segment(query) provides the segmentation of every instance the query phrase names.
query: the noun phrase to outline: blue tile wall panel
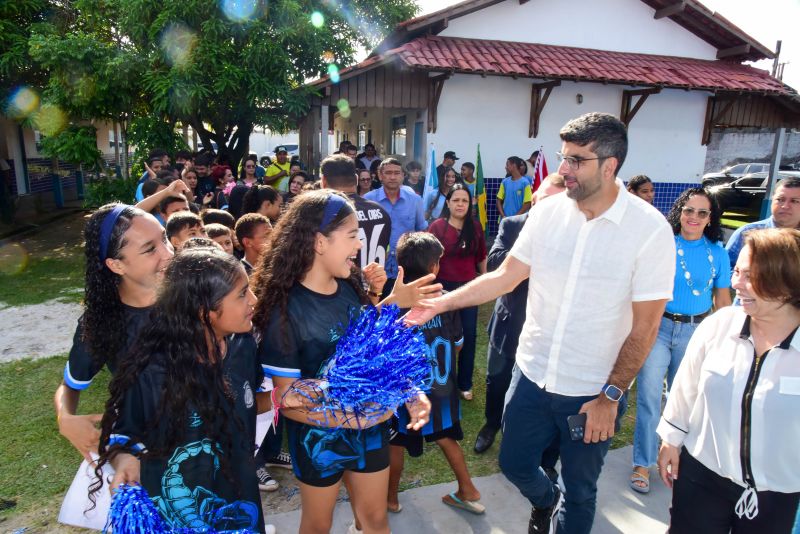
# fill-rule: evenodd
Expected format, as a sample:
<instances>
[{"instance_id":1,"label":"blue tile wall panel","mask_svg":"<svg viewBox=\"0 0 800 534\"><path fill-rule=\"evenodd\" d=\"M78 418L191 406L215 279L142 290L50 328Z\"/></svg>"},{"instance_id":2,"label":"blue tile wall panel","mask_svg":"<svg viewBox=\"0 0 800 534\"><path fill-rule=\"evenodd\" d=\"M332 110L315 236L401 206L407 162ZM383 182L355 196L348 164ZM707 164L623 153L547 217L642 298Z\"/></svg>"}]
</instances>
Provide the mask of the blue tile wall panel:
<instances>
[{"instance_id":1,"label":"blue tile wall panel","mask_svg":"<svg viewBox=\"0 0 800 534\"><path fill-rule=\"evenodd\" d=\"M679 195L686 189L692 187L699 187L701 184L687 183L673 183L655 182L655 193L654 206L666 215ZM495 237L498 227L498 213L496 205L496 196L503 178L485 178L485 182L487 194L487 209L490 235ZM491 242L486 244L491 247Z\"/></svg>"}]
</instances>

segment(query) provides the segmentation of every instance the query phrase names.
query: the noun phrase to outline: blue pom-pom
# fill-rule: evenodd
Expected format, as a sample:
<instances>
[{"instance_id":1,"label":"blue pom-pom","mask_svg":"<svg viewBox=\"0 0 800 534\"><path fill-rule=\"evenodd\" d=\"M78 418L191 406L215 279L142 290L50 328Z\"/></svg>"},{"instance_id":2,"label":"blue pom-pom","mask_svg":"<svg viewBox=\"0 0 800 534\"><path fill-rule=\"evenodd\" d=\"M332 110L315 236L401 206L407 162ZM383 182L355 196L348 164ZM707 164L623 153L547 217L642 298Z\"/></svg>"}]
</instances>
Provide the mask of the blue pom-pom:
<instances>
[{"instance_id":1,"label":"blue pom-pom","mask_svg":"<svg viewBox=\"0 0 800 534\"><path fill-rule=\"evenodd\" d=\"M145 533L162 534L170 532L160 515L153 502L148 495L145 489L138 485L125 485L120 486L114 493L111 504L109 514L103 533L113 532L113 534L141 534Z\"/></svg>"},{"instance_id":2,"label":"blue pom-pom","mask_svg":"<svg viewBox=\"0 0 800 534\"><path fill-rule=\"evenodd\" d=\"M111 504L109 514L103 533L124 534L255 534L251 529L218 531L212 528L202 529L179 528L173 529L167 526L145 489L138 485L132 485L122 484L114 493Z\"/></svg>"},{"instance_id":3,"label":"blue pom-pom","mask_svg":"<svg viewBox=\"0 0 800 534\"><path fill-rule=\"evenodd\" d=\"M390 304L379 311L371 306L357 318L351 321L345 333L338 342L335 352L324 367L320 377L325 391L324 402L319 411L336 409L353 413L358 417L376 417L416 397L419 392L430 390L431 364L427 352L424 336L418 328L409 328L402 324L399 307Z\"/></svg>"}]
</instances>

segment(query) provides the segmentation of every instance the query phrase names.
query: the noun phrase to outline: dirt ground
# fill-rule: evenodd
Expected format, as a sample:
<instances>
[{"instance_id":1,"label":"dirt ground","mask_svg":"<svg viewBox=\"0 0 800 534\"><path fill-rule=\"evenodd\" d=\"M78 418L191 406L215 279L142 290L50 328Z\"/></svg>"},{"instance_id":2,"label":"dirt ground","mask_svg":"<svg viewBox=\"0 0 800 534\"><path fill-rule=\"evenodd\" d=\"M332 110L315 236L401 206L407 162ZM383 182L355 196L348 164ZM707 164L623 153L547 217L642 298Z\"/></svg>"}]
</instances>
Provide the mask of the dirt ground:
<instances>
[{"instance_id":1,"label":"dirt ground","mask_svg":"<svg viewBox=\"0 0 800 534\"><path fill-rule=\"evenodd\" d=\"M0 302L0 323L3 327L0 336L0 363L28 357L39 358L68 352L71 345L76 322L81 312L81 305L54 300L40 304L25 306L9 307ZM7 265L18 260L26 254L32 257L45 254L57 257L61 253L74 250L74 245L81 243L85 214L78 213L50 224L37 232L0 244L0 261ZM74 291L80 292L83 288L75 288Z\"/></svg>"}]
</instances>

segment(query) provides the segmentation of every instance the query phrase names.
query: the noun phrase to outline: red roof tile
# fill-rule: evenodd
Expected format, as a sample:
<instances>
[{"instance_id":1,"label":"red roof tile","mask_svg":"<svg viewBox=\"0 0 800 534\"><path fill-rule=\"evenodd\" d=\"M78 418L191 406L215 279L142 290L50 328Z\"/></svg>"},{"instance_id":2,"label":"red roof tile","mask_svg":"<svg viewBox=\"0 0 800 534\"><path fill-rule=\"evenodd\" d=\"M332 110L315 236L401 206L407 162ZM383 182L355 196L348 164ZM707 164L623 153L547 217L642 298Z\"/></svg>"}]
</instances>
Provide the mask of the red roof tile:
<instances>
[{"instance_id":1,"label":"red roof tile","mask_svg":"<svg viewBox=\"0 0 800 534\"><path fill-rule=\"evenodd\" d=\"M428 70L511 76L598 81L631 85L655 85L663 87L732 91L763 92L777 94L794 94L791 90L765 71L734 62L598 50L550 45L436 36L429 35L416 38L384 54L383 59L396 55L409 67ZM358 70L362 65L356 65L352 70Z\"/></svg>"}]
</instances>

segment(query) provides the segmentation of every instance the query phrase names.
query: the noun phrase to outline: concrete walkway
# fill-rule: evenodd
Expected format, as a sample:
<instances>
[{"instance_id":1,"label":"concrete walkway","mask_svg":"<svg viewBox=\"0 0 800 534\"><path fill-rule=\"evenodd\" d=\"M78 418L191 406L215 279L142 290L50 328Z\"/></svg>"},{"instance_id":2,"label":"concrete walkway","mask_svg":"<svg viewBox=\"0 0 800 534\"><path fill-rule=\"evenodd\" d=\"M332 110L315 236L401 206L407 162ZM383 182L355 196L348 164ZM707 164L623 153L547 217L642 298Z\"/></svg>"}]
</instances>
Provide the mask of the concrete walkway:
<instances>
[{"instance_id":1,"label":"concrete walkway","mask_svg":"<svg viewBox=\"0 0 800 534\"><path fill-rule=\"evenodd\" d=\"M487 508L486 514L478 516L450 508L441 503L441 497L456 488L450 483L413 489L399 494L403 510L398 514L389 514L393 534L525 534L531 506L502 474L474 479L482 495L481 501ZM651 492L647 495L641 495L628 488L632 452L630 446L609 452L599 481L598 505L592 534L607 534L628 533L645 534L666 532L669 515L670 491L657 479L653 468ZM276 525L278 534L297 533L300 520L300 510L267 516L266 522ZM345 534L352 520L352 512L348 502L337 503L332 534Z\"/></svg>"}]
</instances>

